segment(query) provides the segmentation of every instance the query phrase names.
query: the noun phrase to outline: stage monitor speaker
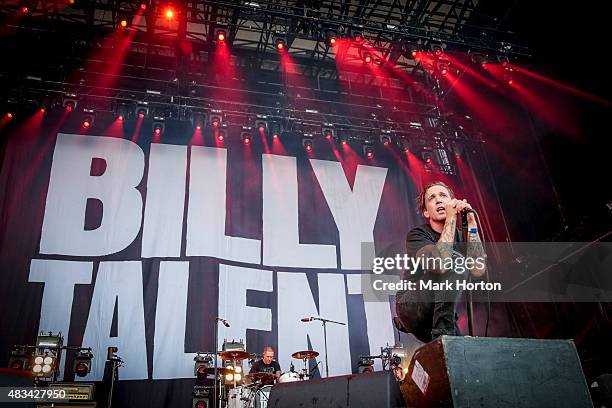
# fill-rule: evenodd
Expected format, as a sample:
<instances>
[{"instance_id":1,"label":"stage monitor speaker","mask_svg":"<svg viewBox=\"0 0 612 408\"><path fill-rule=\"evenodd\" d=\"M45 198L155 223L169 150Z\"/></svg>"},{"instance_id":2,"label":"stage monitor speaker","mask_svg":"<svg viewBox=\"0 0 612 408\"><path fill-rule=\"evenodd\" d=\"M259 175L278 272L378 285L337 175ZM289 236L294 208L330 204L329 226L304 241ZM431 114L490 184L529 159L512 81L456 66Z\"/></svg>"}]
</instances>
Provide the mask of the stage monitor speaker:
<instances>
[{"instance_id":1,"label":"stage monitor speaker","mask_svg":"<svg viewBox=\"0 0 612 408\"><path fill-rule=\"evenodd\" d=\"M592 408L588 388L574 344L571 340L547 340L508 338L489 338L444 336L419 348L413 356L401 389L408 407L493 407L498 408L511 407Z\"/></svg>"},{"instance_id":2,"label":"stage monitor speaker","mask_svg":"<svg viewBox=\"0 0 612 408\"><path fill-rule=\"evenodd\" d=\"M308 380L277 384L272 387L267 408L305 408L309 407L324 408L371 408L404 407L400 388L390 371L376 372Z\"/></svg>"}]
</instances>

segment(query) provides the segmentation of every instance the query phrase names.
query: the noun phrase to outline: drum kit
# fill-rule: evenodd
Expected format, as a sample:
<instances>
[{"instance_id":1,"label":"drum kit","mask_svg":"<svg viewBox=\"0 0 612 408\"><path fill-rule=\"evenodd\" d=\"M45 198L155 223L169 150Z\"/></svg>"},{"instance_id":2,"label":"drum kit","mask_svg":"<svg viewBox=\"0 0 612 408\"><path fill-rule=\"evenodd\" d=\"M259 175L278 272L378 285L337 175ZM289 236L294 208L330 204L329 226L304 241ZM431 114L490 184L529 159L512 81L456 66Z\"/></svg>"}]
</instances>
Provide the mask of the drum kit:
<instances>
[{"instance_id":1,"label":"drum kit","mask_svg":"<svg viewBox=\"0 0 612 408\"><path fill-rule=\"evenodd\" d=\"M248 361L249 369L257 361L261 359L261 355L245 351L243 342L230 342L224 341L223 350L215 354L223 361L223 366L202 368L201 372L214 379L216 370L217 376L218 391L219 398L216 407L239 408L266 408L271 389L275 383L282 383L298 381L305 381L311 379L311 373L309 369L309 361L319 356L318 352L310 350L299 351L292 354L292 359L301 360L304 367L295 372L293 362L289 371L283 372L277 379L275 373L265 372L256 372L243 375L242 368L244 360ZM213 358L207 360L212 363ZM206 353L212 356L215 353Z\"/></svg>"}]
</instances>

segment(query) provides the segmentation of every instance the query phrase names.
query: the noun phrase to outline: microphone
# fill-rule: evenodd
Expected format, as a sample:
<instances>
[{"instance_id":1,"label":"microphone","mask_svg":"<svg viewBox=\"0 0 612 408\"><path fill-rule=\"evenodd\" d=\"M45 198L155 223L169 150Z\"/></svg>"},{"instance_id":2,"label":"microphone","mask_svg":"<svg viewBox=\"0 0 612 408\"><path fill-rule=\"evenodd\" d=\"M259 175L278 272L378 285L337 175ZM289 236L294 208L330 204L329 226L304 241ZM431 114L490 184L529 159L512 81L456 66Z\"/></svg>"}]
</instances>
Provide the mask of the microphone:
<instances>
[{"instance_id":1,"label":"microphone","mask_svg":"<svg viewBox=\"0 0 612 408\"><path fill-rule=\"evenodd\" d=\"M219 317L216 317L217 321L221 321L224 325L226 327L230 327L229 323L227 322L228 321Z\"/></svg>"},{"instance_id":2,"label":"microphone","mask_svg":"<svg viewBox=\"0 0 612 408\"><path fill-rule=\"evenodd\" d=\"M314 320L314 318L312 317L305 317L307 318L302 318L301 321L304 322L308 322Z\"/></svg>"},{"instance_id":3,"label":"microphone","mask_svg":"<svg viewBox=\"0 0 612 408\"><path fill-rule=\"evenodd\" d=\"M475 213L475 211L471 208L465 208L461 210L462 215L463 214L466 215L469 213Z\"/></svg>"}]
</instances>

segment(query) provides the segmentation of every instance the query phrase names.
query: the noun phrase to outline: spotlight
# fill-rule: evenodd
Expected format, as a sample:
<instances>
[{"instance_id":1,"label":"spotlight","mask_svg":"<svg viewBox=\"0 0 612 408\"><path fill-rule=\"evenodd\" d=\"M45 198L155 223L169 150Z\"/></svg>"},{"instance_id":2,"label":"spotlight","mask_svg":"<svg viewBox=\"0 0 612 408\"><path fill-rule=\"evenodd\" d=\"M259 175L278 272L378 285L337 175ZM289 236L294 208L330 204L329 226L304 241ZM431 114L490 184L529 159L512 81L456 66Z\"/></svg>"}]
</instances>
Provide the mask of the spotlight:
<instances>
[{"instance_id":1,"label":"spotlight","mask_svg":"<svg viewBox=\"0 0 612 408\"><path fill-rule=\"evenodd\" d=\"M259 119L255 121L255 128L258 129L259 133L263 135L265 135L268 129L268 123L267 121L262 119Z\"/></svg>"},{"instance_id":2,"label":"spotlight","mask_svg":"<svg viewBox=\"0 0 612 408\"><path fill-rule=\"evenodd\" d=\"M383 146L388 147L391 143L391 138L390 133L384 132L384 133L380 135L380 140L383 145Z\"/></svg>"},{"instance_id":3,"label":"spotlight","mask_svg":"<svg viewBox=\"0 0 612 408\"><path fill-rule=\"evenodd\" d=\"M20 7L19 12L24 15L25 15L29 14L30 10L26 5L24 5Z\"/></svg>"},{"instance_id":4,"label":"spotlight","mask_svg":"<svg viewBox=\"0 0 612 408\"><path fill-rule=\"evenodd\" d=\"M324 137L328 140L330 140L334 137L334 133L333 128L329 127L323 127L322 129L322 133Z\"/></svg>"},{"instance_id":5,"label":"spotlight","mask_svg":"<svg viewBox=\"0 0 612 408\"><path fill-rule=\"evenodd\" d=\"M250 133L248 132L242 132L241 134L241 138L245 146L250 145L252 137Z\"/></svg>"},{"instance_id":6,"label":"spotlight","mask_svg":"<svg viewBox=\"0 0 612 408\"><path fill-rule=\"evenodd\" d=\"M421 156L425 163L425 167L428 169L430 169L433 162L433 157L432 152L428 151L423 151L425 152L422 152Z\"/></svg>"},{"instance_id":7,"label":"spotlight","mask_svg":"<svg viewBox=\"0 0 612 408\"><path fill-rule=\"evenodd\" d=\"M5 116L7 118L5 119L11 120L14 116L15 115L11 112L7 112Z\"/></svg>"},{"instance_id":8,"label":"spotlight","mask_svg":"<svg viewBox=\"0 0 612 408\"><path fill-rule=\"evenodd\" d=\"M62 104L66 111L69 112L73 111L77 106L77 101L76 99L68 98L64 98L62 102Z\"/></svg>"},{"instance_id":9,"label":"spotlight","mask_svg":"<svg viewBox=\"0 0 612 408\"><path fill-rule=\"evenodd\" d=\"M33 355L32 375L40 377L51 377L56 367L56 357L45 354L43 355Z\"/></svg>"},{"instance_id":10,"label":"spotlight","mask_svg":"<svg viewBox=\"0 0 612 408\"><path fill-rule=\"evenodd\" d=\"M175 16L175 12L173 7L171 6L167 6L164 12L164 16L165 16L167 20L172 20Z\"/></svg>"},{"instance_id":11,"label":"spotlight","mask_svg":"<svg viewBox=\"0 0 612 408\"><path fill-rule=\"evenodd\" d=\"M119 121L123 121L127 116L128 112L128 108L127 105L123 104L117 104L116 111L116 116Z\"/></svg>"},{"instance_id":12,"label":"spotlight","mask_svg":"<svg viewBox=\"0 0 612 408\"><path fill-rule=\"evenodd\" d=\"M223 43L226 41L227 37L227 33L225 29L221 29L217 28L219 29L215 29L215 37L218 43Z\"/></svg>"},{"instance_id":13,"label":"spotlight","mask_svg":"<svg viewBox=\"0 0 612 408\"><path fill-rule=\"evenodd\" d=\"M350 35L356 42L360 43L364 41L364 39L362 31L359 29L351 29L350 31Z\"/></svg>"},{"instance_id":14,"label":"spotlight","mask_svg":"<svg viewBox=\"0 0 612 408\"><path fill-rule=\"evenodd\" d=\"M89 115L85 115L82 120L82 127L86 129L90 128L93 123L93 117Z\"/></svg>"},{"instance_id":15,"label":"spotlight","mask_svg":"<svg viewBox=\"0 0 612 408\"><path fill-rule=\"evenodd\" d=\"M275 47L280 51L284 50L286 47L286 42L284 38L280 38L280 37L275 40Z\"/></svg>"},{"instance_id":16,"label":"spotlight","mask_svg":"<svg viewBox=\"0 0 612 408\"><path fill-rule=\"evenodd\" d=\"M302 144L307 153L311 153L313 150L313 142L311 137L303 137L302 140Z\"/></svg>"},{"instance_id":17,"label":"spotlight","mask_svg":"<svg viewBox=\"0 0 612 408\"><path fill-rule=\"evenodd\" d=\"M223 121L223 116L222 111L213 109L209 117L210 124L214 127L219 127L222 125Z\"/></svg>"},{"instance_id":18,"label":"spotlight","mask_svg":"<svg viewBox=\"0 0 612 408\"><path fill-rule=\"evenodd\" d=\"M140 5L140 9L144 11L144 9L145 11L147 7L146 3L141 3Z\"/></svg>"},{"instance_id":19,"label":"spotlight","mask_svg":"<svg viewBox=\"0 0 612 408\"><path fill-rule=\"evenodd\" d=\"M125 19L121 19L120 21L120 25L122 28L126 28L128 24L127 20Z\"/></svg>"},{"instance_id":20,"label":"spotlight","mask_svg":"<svg viewBox=\"0 0 612 408\"><path fill-rule=\"evenodd\" d=\"M328 46L334 46L337 42L337 33L335 30L329 29L325 31L325 39Z\"/></svg>"},{"instance_id":21,"label":"spotlight","mask_svg":"<svg viewBox=\"0 0 612 408\"><path fill-rule=\"evenodd\" d=\"M154 122L153 123L153 132L155 136L159 136L163 133L165 126L165 124L161 121L156 121Z\"/></svg>"},{"instance_id":22,"label":"spotlight","mask_svg":"<svg viewBox=\"0 0 612 408\"><path fill-rule=\"evenodd\" d=\"M9 359L8 368L15 370L25 370L29 368L29 358L28 354L25 349L13 349Z\"/></svg>"},{"instance_id":23,"label":"spotlight","mask_svg":"<svg viewBox=\"0 0 612 408\"><path fill-rule=\"evenodd\" d=\"M372 57L370 53L366 52L363 55L363 59L364 63L369 64L372 62Z\"/></svg>"},{"instance_id":24,"label":"spotlight","mask_svg":"<svg viewBox=\"0 0 612 408\"><path fill-rule=\"evenodd\" d=\"M226 136L226 134L224 130L219 130L216 136L217 141L219 142L223 142L225 140Z\"/></svg>"},{"instance_id":25,"label":"spotlight","mask_svg":"<svg viewBox=\"0 0 612 408\"><path fill-rule=\"evenodd\" d=\"M444 44L438 43L433 43L429 45L431 49L437 57L442 57L444 53Z\"/></svg>"},{"instance_id":26,"label":"spotlight","mask_svg":"<svg viewBox=\"0 0 612 408\"><path fill-rule=\"evenodd\" d=\"M81 377L85 377L91 370L91 360L93 359L93 355L88 348L87 350L81 350L74 356L73 365L73 371L76 376Z\"/></svg>"},{"instance_id":27,"label":"spotlight","mask_svg":"<svg viewBox=\"0 0 612 408\"><path fill-rule=\"evenodd\" d=\"M277 140L280 136L281 132L280 124L277 122L270 121L272 122L268 122L268 127L269 133L272 136L273 140Z\"/></svg>"},{"instance_id":28,"label":"spotlight","mask_svg":"<svg viewBox=\"0 0 612 408\"><path fill-rule=\"evenodd\" d=\"M211 365L212 361L211 357L207 355L198 353L194 358L195 365L194 366L194 375L200 380L205 379L207 374L207 368Z\"/></svg>"},{"instance_id":29,"label":"spotlight","mask_svg":"<svg viewBox=\"0 0 612 408\"><path fill-rule=\"evenodd\" d=\"M201 112L194 112L192 116L193 127L197 130L201 130L201 129L204 125L206 123L205 114Z\"/></svg>"},{"instance_id":30,"label":"spotlight","mask_svg":"<svg viewBox=\"0 0 612 408\"><path fill-rule=\"evenodd\" d=\"M513 79L509 79L507 82L508 85L511 86L514 84L514 80Z\"/></svg>"},{"instance_id":31,"label":"spotlight","mask_svg":"<svg viewBox=\"0 0 612 408\"><path fill-rule=\"evenodd\" d=\"M374 153L373 142L370 140L365 140L362 149L363 147L363 152L367 159L371 159L370 160L374 158Z\"/></svg>"},{"instance_id":32,"label":"spotlight","mask_svg":"<svg viewBox=\"0 0 612 408\"><path fill-rule=\"evenodd\" d=\"M137 116L139 119L143 119L147 117L149 113L149 109L148 106L139 105L138 107L137 105L136 112Z\"/></svg>"}]
</instances>

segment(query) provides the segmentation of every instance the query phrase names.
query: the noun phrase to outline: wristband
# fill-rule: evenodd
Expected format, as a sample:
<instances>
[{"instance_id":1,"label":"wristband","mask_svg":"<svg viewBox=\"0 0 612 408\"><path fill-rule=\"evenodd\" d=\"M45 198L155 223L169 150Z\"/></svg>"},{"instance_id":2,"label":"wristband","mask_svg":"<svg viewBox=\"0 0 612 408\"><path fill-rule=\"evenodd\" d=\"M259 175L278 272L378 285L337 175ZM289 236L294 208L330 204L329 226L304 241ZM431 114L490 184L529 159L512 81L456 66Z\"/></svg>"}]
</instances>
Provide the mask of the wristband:
<instances>
[{"instance_id":1,"label":"wristband","mask_svg":"<svg viewBox=\"0 0 612 408\"><path fill-rule=\"evenodd\" d=\"M469 228L468 231L470 233L476 233L478 232L478 228Z\"/></svg>"}]
</instances>

